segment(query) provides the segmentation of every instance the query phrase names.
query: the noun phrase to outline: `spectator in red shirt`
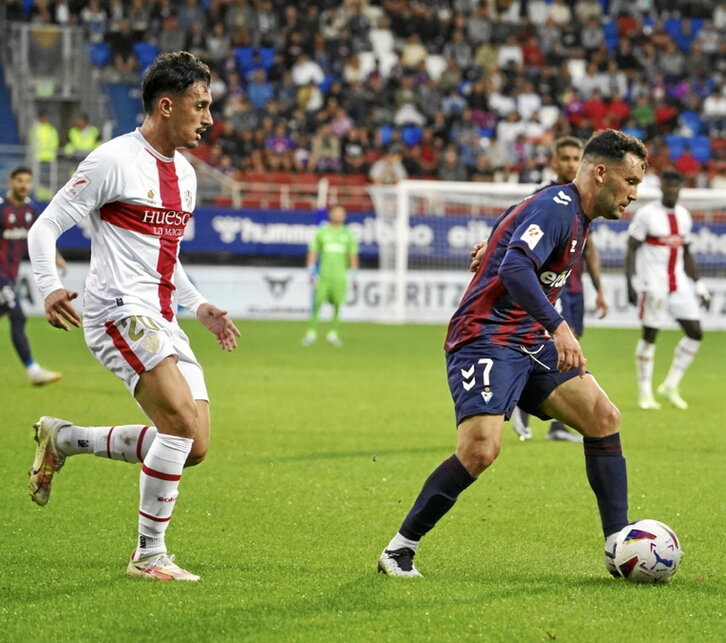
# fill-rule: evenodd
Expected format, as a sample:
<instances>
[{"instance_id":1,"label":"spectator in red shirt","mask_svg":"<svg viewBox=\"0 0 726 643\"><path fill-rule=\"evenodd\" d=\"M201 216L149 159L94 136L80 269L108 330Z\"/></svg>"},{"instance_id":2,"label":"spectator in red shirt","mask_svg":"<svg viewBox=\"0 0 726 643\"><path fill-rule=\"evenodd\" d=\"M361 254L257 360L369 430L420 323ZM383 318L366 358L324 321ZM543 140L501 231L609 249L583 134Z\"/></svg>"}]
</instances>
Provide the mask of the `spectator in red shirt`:
<instances>
[{"instance_id":1,"label":"spectator in red shirt","mask_svg":"<svg viewBox=\"0 0 726 643\"><path fill-rule=\"evenodd\" d=\"M685 145L683 154L675 161L674 166L685 178L688 186L691 187L695 186L698 177L702 169L701 163L694 157L689 146Z\"/></svg>"},{"instance_id":2,"label":"spectator in red shirt","mask_svg":"<svg viewBox=\"0 0 726 643\"><path fill-rule=\"evenodd\" d=\"M615 92L612 97L607 107L606 126L607 127L620 130L622 125L630 116L630 108L627 102L623 98L621 92Z\"/></svg>"},{"instance_id":3,"label":"spectator in red shirt","mask_svg":"<svg viewBox=\"0 0 726 643\"><path fill-rule=\"evenodd\" d=\"M606 128L606 118L608 115L608 106L602 98L601 93L599 89L594 89L590 98L583 104L583 113L591 120L594 131Z\"/></svg>"}]
</instances>

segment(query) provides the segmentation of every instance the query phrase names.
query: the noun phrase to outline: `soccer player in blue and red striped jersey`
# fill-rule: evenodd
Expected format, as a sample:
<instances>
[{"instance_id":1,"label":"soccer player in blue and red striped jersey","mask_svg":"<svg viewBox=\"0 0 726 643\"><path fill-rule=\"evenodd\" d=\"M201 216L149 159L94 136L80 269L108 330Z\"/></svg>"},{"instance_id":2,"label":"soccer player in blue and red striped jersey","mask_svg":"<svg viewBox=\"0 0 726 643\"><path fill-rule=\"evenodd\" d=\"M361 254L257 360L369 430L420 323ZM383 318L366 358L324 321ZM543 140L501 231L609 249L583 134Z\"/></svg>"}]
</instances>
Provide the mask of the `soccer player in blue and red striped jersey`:
<instances>
[{"instance_id":1,"label":"soccer player in blue and red striped jersey","mask_svg":"<svg viewBox=\"0 0 726 643\"><path fill-rule=\"evenodd\" d=\"M36 218L36 208L30 196L32 189L32 170L24 166L17 166L10 172L8 192L0 198L0 317L7 315L9 319L12 343L17 354L24 366L31 384L38 386L58 381L63 374L43 368L33 359L29 341L25 331L26 319L17 290L17 285L20 263L27 253L27 241L28 231ZM56 253L56 265L65 273L66 265L61 253Z\"/></svg>"},{"instance_id":2,"label":"soccer player in blue and red striped jersey","mask_svg":"<svg viewBox=\"0 0 726 643\"><path fill-rule=\"evenodd\" d=\"M501 446L503 425L517 404L526 411L543 419L556 418L583 435L586 474L597 501L605 543L606 568L615 575L611 549L617 532L627 524L627 474L619 434L620 414L586 368L586 360L578 341L554 304L586 242L589 224L594 218L620 219L627 206L635 199L647 165L647 150L639 140L612 129L595 132L584 148L581 166L572 184L543 189L507 210L495 223L480 265L449 324L445 345L449 384L455 407L458 430L456 452L431 473L399 530L378 559L378 570L393 576L420 577L413 560L422 537L452 508L459 495L497 459Z\"/></svg>"},{"instance_id":3,"label":"soccer player in blue and red striped jersey","mask_svg":"<svg viewBox=\"0 0 726 643\"><path fill-rule=\"evenodd\" d=\"M565 285L560 294L559 302L562 315L578 339L584 334L584 287L582 277L585 263L596 293L595 302L595 310L600 312L600 319L607 314L608 306L602 290L600 279L600 256L591 237L585 246L579 261L575 262ZM556 139L552 146L551 167L555 173L555 179L539 189L570 183L574 180L582 157L583 143L575 137L566 136ZM563 423L553 419L546 436L547 440L559 440L575 442L582 442L582 436L567 429ZM523 441L531 439L532 433L529 424L529 415L516 406L512 416L513 428Z\"/></svg>"}]
</instances>

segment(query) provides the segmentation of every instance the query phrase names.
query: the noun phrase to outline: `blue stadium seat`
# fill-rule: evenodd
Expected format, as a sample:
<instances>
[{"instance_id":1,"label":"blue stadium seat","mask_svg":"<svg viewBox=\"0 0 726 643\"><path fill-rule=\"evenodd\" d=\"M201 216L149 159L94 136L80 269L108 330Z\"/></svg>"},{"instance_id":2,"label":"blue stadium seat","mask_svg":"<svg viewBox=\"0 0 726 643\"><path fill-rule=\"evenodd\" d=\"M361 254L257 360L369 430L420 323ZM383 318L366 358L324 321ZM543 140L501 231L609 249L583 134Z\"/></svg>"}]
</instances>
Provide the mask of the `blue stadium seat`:
<instances>
[{"instance_id":1,"label":"blue stadium seat","mask_svg":"<svg viewBox=\"0 0 726 643\"><path fill-rule=\"evenodd\" d=\"M318 86L323 94L327 94L332 84L336 79L334 75L326 74L322 82Z\"/></svg>"},{"instance_id":2,"label":"blue stadium seat","mask_svg":"<svg viewBox=\"0 0 726 643\"><path fill-rule=\"evenodd\" d=\"M143 70L151 64L159 54L159 49L157 45L151 42L147 42L139 41L134 44L133 49L142 70Z\"/></svg>"},{"instance_id":3,"label":"blue stadium seat","mask_svg":"<svg viewBox=\"0 0 726 643\"><path fill-rule=\"evenodd\" d=\"M705 127L700 115L698 112L691 110L682 111L679 117L681 124L689 130L691 136L696 136L704 133Z\"/></svg>"},{"instance_id":4,"label":"blue stadium seat","mask_svg":"<svg viewBox=\"0 0 726 643\"><path fill-rule=\"evenodd\" d=\"M244 47L239 47L235 48L235 59L241 75L243 76L254 66L254 51L253 47L246 46Z\"/></svg>"},{"instance_id":5,"label":"blue stadium seat","mask_svg":"<svg viewBox=\"0 0 726 643\"><path fill-rule=\"evenodd\" d=\"M619 41L619 37L617 25L614 21L606 20L602 22L603 32L606 46L609 51L614 51L617 47Z\"/></svg>"},{"instance_id":6,"label":"blue stadium seat","mask_svg":"<svg viewBox=\"0 0 726 643\"><path fill-rule=\"evenodd\" d=\"M261 47L258 52L260 57L261 63L265 70L269 70L273 66L276 53L276 49L273 47Z\"/></svg>"},{"instance_id":7,"label":"blue stadium seat","mask_svg":"<svg viewBox=\"0 0 726 643\"><path fill-rule=\"evenodd\" d=\"M665 135L665 141L668 146L670 159L674 161L681 157L688 142L688 138L678 135Z\"/></svg>"},{"instance_id":8,"label":"blue stadium seat","mask_svg":"<svg viewBox=\"0 0 726 643\"><path fill-rule=\"evenodd\" d=\"M379 126L378 130L380 137L380 143L383 147L387 145L392 141L393 135L393 126L389 124L386 124Z\"/></svg>"},{"instance_id":9,"label":"blue stadium seat","mask_svg":"<svg viewBox=\"0 0 726 643\"><path fill-rule=\"evenodd\" d=\"M422 140L423 132L421 128L413 124L407 124L402 127L401 132L401 139L407 147L412 147L416 145Z\"/></svg>"},{"instance_id":10,"label":"blue stadium seat","mask_svg":"<svg viewBox=\"0 0 726 643\"><path fill-rule=\"evenodd\" d=\"M712 154L710 138L704 135L698 135L700 136L695 136L689 141L692 154L699 162L704 163L709 162L712 158Z\"/></svg>"},{"instance_id":11,"label":"blue stadium seat","mask_svg":"<svg viewBox=\"0 0 726 643\"><path fill-rule=\"evenodd\" d=\"M108 65L111 60L111 48L107 43L103 42L93 43L88 45L88 55L92 66L101 67Z\"/></svg>"},{"instance_id":12,"label":"blue stadium seat","mask_svg":"<svg viewBox=\"0 0 726 643\"><path fill-rule=\"evenodd\" d=\"M681 32L681 23L680 18L667 18L663 25L666 31L674 40L678 40L680 36Z\"/></svg>"}]
</instances>

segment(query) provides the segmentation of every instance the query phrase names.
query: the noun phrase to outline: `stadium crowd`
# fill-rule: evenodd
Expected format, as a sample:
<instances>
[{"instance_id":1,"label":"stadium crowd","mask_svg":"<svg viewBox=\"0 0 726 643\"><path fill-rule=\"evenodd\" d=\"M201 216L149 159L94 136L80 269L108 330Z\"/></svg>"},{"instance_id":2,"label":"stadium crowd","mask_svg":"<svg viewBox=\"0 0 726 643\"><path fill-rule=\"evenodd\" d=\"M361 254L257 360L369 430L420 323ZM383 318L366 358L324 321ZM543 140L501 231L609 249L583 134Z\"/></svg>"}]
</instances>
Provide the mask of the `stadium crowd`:
<instances>
[{"instance_id":1,"label":"stadium crowd","mask_svg":"<svg viewBox=\"0 0 726 643\"><path fill-rule=\"evenodd\" d=\"M393 182L404 176L462 180L540 182L546 172L550 144L559 136L572 135L585 140L595 130L613 126L645 141L654 173L672 166L685 175L689 186L726 188L726 2L709 0L408 0L131 0L6 0L6 16L12 20L82 25L87 32L92 62L102 67L105 80L136 83L157 52L184 49L201 56L212 68L215 125L201 151L206 161L226 173L281 171L364 175L377 182Z\"/></svg>"}]
</instances>

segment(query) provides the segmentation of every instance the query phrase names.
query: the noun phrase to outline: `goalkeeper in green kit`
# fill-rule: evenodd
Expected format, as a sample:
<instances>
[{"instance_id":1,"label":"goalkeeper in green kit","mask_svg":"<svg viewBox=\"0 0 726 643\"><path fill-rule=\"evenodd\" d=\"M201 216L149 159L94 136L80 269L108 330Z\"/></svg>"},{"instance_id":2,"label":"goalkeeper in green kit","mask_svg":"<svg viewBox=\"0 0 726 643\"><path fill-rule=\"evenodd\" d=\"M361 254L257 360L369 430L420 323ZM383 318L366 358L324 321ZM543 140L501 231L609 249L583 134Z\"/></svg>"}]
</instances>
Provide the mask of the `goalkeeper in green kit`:
<instances>
[{"instance_id":1,"label":"goalkeeper in green kit","mask_svg":"<svg viewBox=\"0 0 726 643\"><path fill-rule=\"evenodd\" d=\"M307 332L301 344L308 347L316 340L319 314L322 303L329 302L333 307L333 314L330 329L326 337L327 342L335 346L343 345L338 334L341 310L346 298L348 282L354 283L359 265L358 244L351 231L345 225L346 209L338 204L329 209L328 221L318 229L308 246L307 267L314 290L312 309Z\"/></svg>"}]
</instances>

